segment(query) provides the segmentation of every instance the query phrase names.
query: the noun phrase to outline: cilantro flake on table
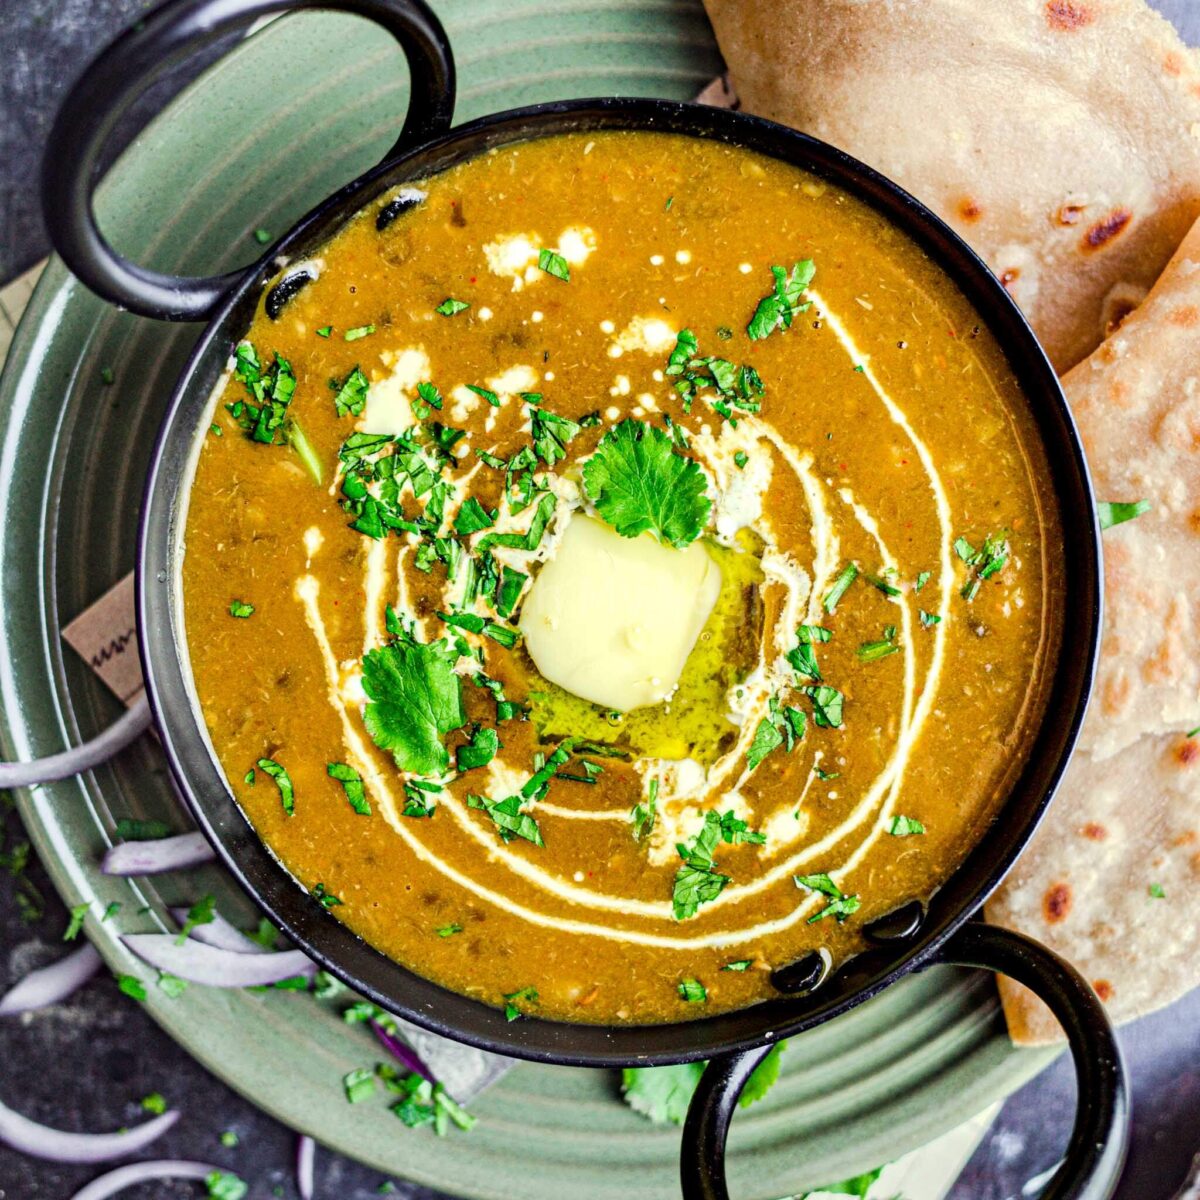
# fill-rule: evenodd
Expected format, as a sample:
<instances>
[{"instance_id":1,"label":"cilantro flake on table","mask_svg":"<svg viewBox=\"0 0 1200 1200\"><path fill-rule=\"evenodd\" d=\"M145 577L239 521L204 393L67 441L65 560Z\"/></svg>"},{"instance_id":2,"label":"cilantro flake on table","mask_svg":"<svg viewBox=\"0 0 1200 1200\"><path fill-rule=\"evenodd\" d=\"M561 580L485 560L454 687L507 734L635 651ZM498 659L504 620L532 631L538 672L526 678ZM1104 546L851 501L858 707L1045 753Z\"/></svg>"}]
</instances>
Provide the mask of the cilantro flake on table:
<instances>
[{"instance_id":1,"label":"cilantro flake on table","mask_svg":"<svg viewBox=\"0 0 1200 1200\"><path fill-rule=\"evenodd\" d=\"M812 260L803 260L795 263L790 273L783 267L775 265L770 267L774 280L773 291L759 301L755 312L747 327L747 333L752 340L764 339L777 329L783 330L790 327L795 316L805 311L812 305L809 301L801 302L800 298L813 279L816 268Z\"/></svg>"},{"instance_id":2,"label":"cilantro flake on table","mask_svg":"<svg viewBox=\"0 0 1200 1200\"><path fill-rule=\"evenodd\" d=\"M822 909L806 920L809 925L832 915L840 924L860 908L861 900L858 895L848 895L843 892L826 872L807 875L798 875L793 877L797 886L822 895L829 901Z\"/></svg>"},{"instance_id":3,"label":"cilantro flake on table","mask_svg":"<svg viewBox=\"0 0 1200 1200\"><path fill-rule=\"evenodd\" d=\"M150 840L156 840L171 836L171 828L163 822L156 820L143 820L128 818L122 818L117 822L115 833L116 839L133 841Z\"/></svg>"},{"instance_id":4,"label":"cilantro flake on table","mask_svg":"<svg viewBox=\"0 0 1200 1200\"><path fill-rule=\"evenodd\" d=\"M72 907L70 911L70 919L63 936L63 941L75 941L83 927L84 921L90 909L90 903L85 903L80 905Z\"/></svg>"},{"instance_id":5,"label":"cilantro flake on table","mask_svg":"<svg viewBox=\"0 0 1200 1200\"><path fill-rule=\"evenodd\" d=\"M443 742L444 736L465 723L460 680L453 667L460 654L446 639L421 644L411 633L400 630L388 645L368 652L363 659L363 687L368 699L363 715L367 731L378 748L390 751L398 768L419 775L434 775L446 771L450 758Z\"/></svg>"},{"instance_id":6,"label":"cilantro flake on table","mask_svg":"<svg viewBox=\"0 0 1200 1200\"><path fill-rule=\"evenodd\" d=\"M142 981L131 975L122 974L115 977L118 988L124 994L140 1002L145 1001L147 996L145 985Z\"/></svg>"},{"instance_id":7,"label":"cilantro flake on table","mask_svg":"<svg viewBox=\"0 0 1200 1200\"><path fill-rule=\"evenodd\" d=\"M1097 506L1100 528L1106 530L1139 517L1152 510L1153 506L1151 501L1143 499L1133 502L1099 502Z\"/></svg>"},{"instance_id":8,"label":"cilantro flake on table","mask_svg":"<svg viewBox=\"0 0 1200 1200\"><path fill-rule=\"evenodd\" d=\"M215 920L215 896L211 894L206 894L189 909L180 932L176 939L176 943L180 945L184 944L193 929L201 925L210 924Z\"/></svg>"},{"instance_id":9,"label":"cilantro flake on table","mask_svg":"<svg viewBox=\"0 0 1200 1200\"><path fill-rule=\"evenodd\" d=\"M351 808L360 815L370 816L372 810L366 796L362 777L355 769L344 763L333 762L327 764L327 776L341 784Z\"/></svg>"},{"instance_id":10,"label":"cilantro flake on table","mask_svg":"<svg viewBox=\"0 0 1200 1200\"><path fill-rule=\"evenodd\" d=\"M248 1193L248 1185L237 1176L231 1173L219 1170L214 1170L205 1177L208 1200L244 1200Z\"/></svg>"},{"instance_id":11,"label":"cilantro flake on table","mask_svg":"<svg viewBox=\"0 0 1200 1200\"><path fill-rule=\"evenodd\" d=\"M607 432L583 467L584 487L601 517L623 537L635 537L649 530L662 542L680 549L697 539L707 522L711 509L707 477L697 461L676 452L672 436L646 423L627 418Z\"/></svg>"}]
</instances>

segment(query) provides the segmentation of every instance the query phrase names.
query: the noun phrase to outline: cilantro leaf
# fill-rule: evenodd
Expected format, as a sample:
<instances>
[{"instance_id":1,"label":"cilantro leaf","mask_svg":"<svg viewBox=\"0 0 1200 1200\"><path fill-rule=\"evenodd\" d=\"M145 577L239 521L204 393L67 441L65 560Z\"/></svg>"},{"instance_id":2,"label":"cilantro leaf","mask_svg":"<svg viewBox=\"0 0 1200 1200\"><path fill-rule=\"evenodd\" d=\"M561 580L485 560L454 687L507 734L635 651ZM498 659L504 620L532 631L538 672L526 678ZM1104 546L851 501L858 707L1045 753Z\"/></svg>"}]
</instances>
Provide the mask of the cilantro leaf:
<instances>
[{"instance_id":1,"label":"cilantro leaf","mask_svg":"<svg viewBox=\"0 0 1200 1200\"><path fill-rule=\"evenodd\" d=\"M335 392L334 401L336 414L340 417L349 414L357 416L363 412L369 387L369 380L357 364L343 381L331 380L329 386Z\"/></svg>"},{"instance_id":2,"label":"cilantro leaf","mask_svg":"<svg viewBox=\"0 0 1200 1200\"><path fill-rule=\"evenodd\" d=\"M634 537L651 530L661 541L680 549L696 539L709 518L711 503L706 491L708 481L698 462L675 452L672 436L646 423L627 418L607 432L582 470L585 488L601 517L623 537Z\"/></svg>"},{"instance_id":3,"label":"cilantro leaf","mask_svg":"<svg viewBox=\"0 0 1200 1200\"><path fill-rule=\"evenodd\" d=\"M770 752L782 744L784 739L783 733L768 716L761 719L757 727L747 754L747 770L755 770Z\"/></svg>"},{"instance_id":4,"label":"cilantro leaf","mask_svg":"<svg viewBox=\"0 0 1200 1200\"><path fill-rule=\"evenodd\" d=\"M904 837L924 834L926 829L923 823L916 819L898 813L892 817L887 827L887 831L891 836Z\"/></svg>"},{"instance_id":5,"label":"cilantro leaf","mask_svg":"<svg viewBox=\"0 0 1200 1200\"><path fill-rule=\"evenodd\" d=\"M342 786L348 802L354 811L360 815L371 816L371 807L366 797L363 782L359 773L347 764L336 762L327 764L327 773L329 777L339 782Z\"/></svg>"},{"instance_id":6,"label":"cilantro leaf","mask_svg":"<svg viewBox=\"0 0 1200 1200\"><path fill-rule=\"evenodd\" d=\"M563 281L570 281L570 268L565 258L557 252L544 248L540 250L538 263L539 269Z\"/></svg>"},{"instance_id":7,"label":"cilantro leaf","mask_svg":"<svg viewBox=\"0 0 1200 1200\"><path fill-rule=\"evenodd\" d=\"M840 925L848 916L857 911L861 903L859 895L845 895L826 872L807 875L793 876L796 886L825 895L829 902L825 907L806 920L809 925L832 915Z\"/></svg>"},{"instance_id":8,"label":"cilantro leaf","mask_svg":"<svg viewBox=\"0 0 1200 1200\"><path fill-rule=\"evenodd\" d=\"M368 699L363 718L368 732L377 746L390 751L399 769L427 776L445 771L450 760L441 736L461 726L466 718L462 703L460 681L453 668L459 653L445 640L422 644L409 636L401 636L387 646L369 652L363 658L363 686Z\"/></svg>"},{"instance_id":9,"label":"cilantro leaf","mask_svg":"<svg viewBox=\"0 0 1200 1200\"><path fill-rule=\"evenodd\" d=\"M884 1168L880 1167L853 1178L836 1183L825 1185L818 1189L818 1193L826 1193L856 1197L864 1200L869 1195L871 1187L881 1176ZM806 1200L803 1196L797 1200Z\"/></svg>"},{"instance_id":10,"label":"cilantro leaf","mask_svg":"<svg viewBox=\"0 0 1200 1200\"><path fill-rule=\"evenodd\" d=\"M1112 527L1137 518L1151 510L1153 506L1149 500L1140 500L1135 502L1101 502L1097 504L1100 526L1103 531Z\"/></svg>"},{"instance_id":11,"label":"cilantro leaf","mask_svg":"<svg viewBox=\"0 0 1200 1200\"><path fill-rule=\"evenodd\" d=\"M772 265L771 270L774 277L774 291L760 300L753 316L747 327L747 333L752 340L761 340L777 329L786 329L790 327L795 316L809 308L811 302L800 303L800 297L815 276L815 266L811 259L795 263L790 274L783 267Z\"/></svg>"},{"instance_id":12,"label":"cilantro leaf","mask_svg":"<svg viewBox=\"0 0 1200 1200\"><path fill-rule=\"evenodd\" d=\"M274 779L279 790L282 806L286 814L290 816L294 814L294 788L287 770L277 761L264 757L257 760L256 766L270 777Z\"/></svg>"},{"instance_id":13,"label":"cilantro leaf","mask_svg":"<svg viewBox=\"0 0 1200 1200\"><path fill-rule=\"evenodd\" d=\"M622 1088L625 1101L630 1107L657 1123L670 1122L679 1125L683 1123L693 1094L706 1065L703 1061L653 1068L627 1068L623 1070ZM776 1044L748 1080L739 1102L739 1107L747 1107L764 1097L779 1077L782 1053L788 1043L784 1041Z\"/></svg>"},{"instance_id":14,"label":"cilantro leaf","mask_svg":"<svg viewBox=\"0 0 1200 1200\"><path fill-rule=\"evenodd\" d=\"M708 996L707 990L702 983L694 978L684 978L678 985L677 990L680 997L685 1003L706 1003Z\"/></svg>"},{"instance_id":15,"label":"cilantro leaf","mask_svg":"<svg viewBox=\"0 0 1200 1200\"><path fill-rule=\"evenodd\" d=\"M451 317L469 308L470 304L454 298L448 298L436 307L435 311L441 315Z\"/></svg>"}]
</instances>

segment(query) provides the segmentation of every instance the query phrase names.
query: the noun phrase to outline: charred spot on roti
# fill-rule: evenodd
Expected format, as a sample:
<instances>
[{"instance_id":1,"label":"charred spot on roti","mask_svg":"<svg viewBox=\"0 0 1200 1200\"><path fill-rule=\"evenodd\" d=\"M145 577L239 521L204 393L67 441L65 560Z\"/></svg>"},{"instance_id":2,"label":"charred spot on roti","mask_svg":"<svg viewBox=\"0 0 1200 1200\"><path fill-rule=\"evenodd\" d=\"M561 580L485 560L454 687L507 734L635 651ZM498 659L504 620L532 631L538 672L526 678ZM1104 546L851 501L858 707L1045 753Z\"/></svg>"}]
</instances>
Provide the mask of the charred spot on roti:
<instances>
[{"instance_id":1,"label":"charred spot on roti","mask_svg":"<svg viewBox=\"0 0 1200 1200\"><path fill-rule=\"evenodd\" d=\"M1074 31L1091 24L1095 19L1095 14L1090 7L1079 0L1048 0L1045 7L1048 24L1053 29L1061 31Z\"/></svg>"},{"instance_id":2,"label":"charred spot on roti","mask_svg":"<svg viewBox=\"0 0 1200 1200\"><path fill-rule=\"evenodd\" d=\"M1111 982L1106 979L1098 979L1093 981L1092 986L1098 997L1102 1002L1108 1002L1116 992Z\"/></svg>"},{"instance_id":3,"label":"charred spot on roti","mask_svg":"<svg viewBox=\"0 0 1200 1200\"><path fill-rule=\"evenodd\" d=\"M1167 314L1167 319L1170 324L1183 328L1194 328L1200 321L1200 307L1193 304L1177 306Z\"/></svg>"},{"instance_id":4,"label":"charred spot on roti","mask_svg":"<svg viewBox=\"0 0 1200 1200\"><path fill-rule=\"evenodd\" d=\"M1176 50L1170 49L1163 58L1163 69L1169 75L1175 77L1182 75L1185 67L1185 63L1183 58Z\"/></svg>"},{"instance_id":5,"label":"charred spot on roti","mask_svg":"<svg viewBox=\"0 0 1200 1200\"><path fill-rule=\"evenodd\" d=\"M1193 738L1183 738L1176 747L1174 753L1175 760L1181 767L1189 769L1200 764L1200 740Z\"/></svg>"},{"instance_id":6,"label":"charred spot on roti","mask_svg":"<svg viewBox=\"0 0 1200 1200\"><path fill-rule=\"evenodd\" d=\"M1011 292L1013 286L1020 277L1021 273L1020 268L1016 267L1009 267L1000 270L998 274L999 281L1006 291Z\"/></svg>"},{"instance_id":7,"label":"charred spot on roti","mask_svg":"<svg viewBox=\"0 0 1200 1200\"><path fill-rule=\"evenodd\" d=\"M1048 924L1056 924L1062 922L1068 915L1072 905L1073 896L1070 885L1062 882L1053 885L1048 889L1043 898L1042 908L1044 917Z\"/></svg>"},{"instance_id":8,"label":"charred spot on roti","mask_svg":"<svg viewBox=\"0 0 1200 1200\"><path fill-rule=\"evenodd\" d=\"M1093 841L1103 841L1107 839L1109 835L1106 827L1102 824L1098 822L1093 821L1087 823L1081 828L1080 833L1087 839Z\"/></svg>"},{"instance_id":9,"label":"charred spot on roti","mask_svg":"<svg viewBox=\"0 0 1200 1200\"><path fill-rule=\"evenodd\" d=\"M978 220L982 215L983 210L978 201L968 196L963 196L957 204L957 212L961 220L968 223L972 223Z\"/></svg>"},{"instance_id":10,"label":"charred spot on roti","mask_svg":"<svg viewBox=\"0 0 1200 1200\"><path fill-rule=\"evenodd\" d=\"M1082 203L1072 203L1068 202L1059 207L1055 216L1057 223L1063 226L1072 226L1077 224L1082 220L1086 205Z\"/></svg>"},{"instance_id":11,"label":"charred spot on roti","mask_svg":"<svg viewBox=\"0 0 1200 1200\"><path fill-rule=\"evenodd\" d=\"M1080 242L1080 249L1087 254L1104 249L1127 230L1133 219L1133 213L1129 208L1121 206L1115 209L1093 224L1089 226Z\"/></svg>"}]
</instances>

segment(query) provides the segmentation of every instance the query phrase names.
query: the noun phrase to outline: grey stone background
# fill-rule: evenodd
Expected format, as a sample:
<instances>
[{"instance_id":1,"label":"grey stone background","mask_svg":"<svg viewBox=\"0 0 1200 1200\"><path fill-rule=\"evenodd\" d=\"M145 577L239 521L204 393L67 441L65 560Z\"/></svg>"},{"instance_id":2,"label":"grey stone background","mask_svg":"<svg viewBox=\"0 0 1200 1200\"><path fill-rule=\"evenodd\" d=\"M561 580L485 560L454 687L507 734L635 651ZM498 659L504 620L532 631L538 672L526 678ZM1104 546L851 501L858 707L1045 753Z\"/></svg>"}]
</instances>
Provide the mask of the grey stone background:
<instances>
[{"instance_id":1,"label":"grey stone background","mask_svg":"<svg viewBox=\"0 0 1200 1200\"><path fill-rule=\"evenodd\" d=\"M235 1171L250 1184L249 1200L294 1196L292 1134L213 1078L105 978L92 983L68 1004L46 1014L0 1023L0 1098L32 1117L68 1129L108 1129L139 1120L138 1099L156 1090L184 1110L184 1120L152 1149L152 1156L208 1160ZM137 0L0 0L0 284L41 259L47 251L35 194L39 156L58 100L98 47L150 7ZM1166 1200L1176 1194L1200 1145L1200 995L1199 991L1172 1008L1122 1032L1122 1043L1134 1078L1134 1148L1117 1200ZM1074 1084L1068 1063L1061 1062L1012 1097L952 1193L950 1200L1011 1200L1036 1194L1026 1184L1057 1161L1065 1145L1074 1103ZM21 918L15 881L0 871L0 993L28 970L56 958L68 916L36 863L28 876L45 898L45 914L31 923ZM99 1170L39 1164L0 1148L0 1200L66 1200ZM322 1200L360 1200L379 1195L382 1175L324 1151L318 1155L317 1194ZM1157 6L1177 21L1192 43L1200 43L1200 0L1160 0ZM201 66L200 59L169 78L142 102L141 112L153 112ZM194 1184L167 1185L129 1190L129 1200L167 1200L198 1195ZM1 855L24 839L18 821L0 793ZM440 1200L436 1193L394 1181L400 1200ZM224 1147L219 1136L227 1130L238 1135L237 1147Z\"/></svg>"}]
</instances>

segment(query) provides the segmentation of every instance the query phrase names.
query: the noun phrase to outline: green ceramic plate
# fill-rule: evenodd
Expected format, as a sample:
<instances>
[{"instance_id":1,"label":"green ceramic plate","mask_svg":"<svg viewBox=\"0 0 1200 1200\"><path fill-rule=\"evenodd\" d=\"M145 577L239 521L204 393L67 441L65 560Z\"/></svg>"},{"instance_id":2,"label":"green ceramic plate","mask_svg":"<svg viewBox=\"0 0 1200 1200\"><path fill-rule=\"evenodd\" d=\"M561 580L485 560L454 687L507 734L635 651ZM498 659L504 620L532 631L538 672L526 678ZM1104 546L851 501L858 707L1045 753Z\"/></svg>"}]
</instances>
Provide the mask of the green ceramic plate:
<instances>
[{"instance_id":1,"label":"green ceramic plate","mask_svg":"<svg viewBox=\"0 0 1200 1200\"><path fill-rule=\"evenodd\" d=\"M135 526L144 473L161 412L196 331L133 318L97 301L52 261L25 315L0 386L0 566L5 586L0 621L0 705L5 756L25 757L57 750L113 719L115 703L57 636L60 628L133 566ZM253 230L281 231L329 191L373 163L395 136L407 101L402 59L385 35L356 19L309 13L276 22L246 41L163 113L112 170L98 197L101 223L121 251L159 269L198 274L231 268L259 254ZM476 1104L481 1121L472 1136L442 1139L402 1129L382 1105L346 1106L339 1079L375 1057L370 1039L302 995L258 996L193 988L176 1001L151 988L147 1007L172 1036L222 1078L286 1123L387 1172L473 1198L556 1200L575 1192L595 1200L676 1197L677 1129L653 1127L620 1104L613 1073L520 1065ZM765 1200L868 1169L944 1132L1016 1087L1049 1061L1043 1053L1015 1051L1007 1041L990 978L940 967L793 1042L783 1079L767 1100L738 1116L730 1149L735 1196ZM439 0L459 60L459 120L540 100L615 93L689 98L716 72L720 61L698 0ZM122 917L87 930L115 971L141 972L117 942L117 933L155 926L169 905L212 891L226 915L251 917L244 898L217 869L146 883L105 879L95 865L119 816L156 817L186 827L153 740L145 739L116 763L82 779L35 790L21 797L22 812L38 850L67 903L122 901Z\"/></svg>"}]
</instances>

